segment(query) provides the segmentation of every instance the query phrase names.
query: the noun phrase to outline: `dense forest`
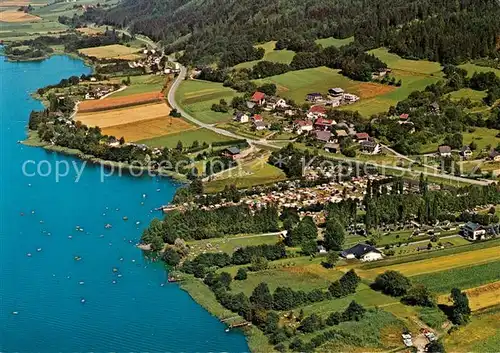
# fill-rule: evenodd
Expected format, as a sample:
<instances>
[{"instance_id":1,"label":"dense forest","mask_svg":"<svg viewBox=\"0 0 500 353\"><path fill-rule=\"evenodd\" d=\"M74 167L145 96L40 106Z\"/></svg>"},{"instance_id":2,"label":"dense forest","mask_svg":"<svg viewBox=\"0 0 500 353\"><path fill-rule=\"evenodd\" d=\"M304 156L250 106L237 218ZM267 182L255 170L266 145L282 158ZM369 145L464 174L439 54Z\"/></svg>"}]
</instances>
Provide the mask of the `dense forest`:
<instances>
[{"instance_id":1,"label":"dense forest","mask_svg":"<svg viewBox=\"0 0 500 353\"><path fill-rule=\"evenodd\" d=\"M85 12L84 20L127 27L134 33L142 33L164 42L172 51L185 50L182 60L189 63L204 64L216 62L234 63L247 55L249 60L262 54L249 49L252 44L271 40L310 39L331 37L344 38L354 35L357 43L366 48L372 48L385 45L403 56L423 58L453 63L471 58L492 57L497 54L497 38L500 33L500 23L498 19L500 8L496 0L289 0L227 0L124 0L119 6L108 11L98 8Z\"/></svg>"}]
</instances>

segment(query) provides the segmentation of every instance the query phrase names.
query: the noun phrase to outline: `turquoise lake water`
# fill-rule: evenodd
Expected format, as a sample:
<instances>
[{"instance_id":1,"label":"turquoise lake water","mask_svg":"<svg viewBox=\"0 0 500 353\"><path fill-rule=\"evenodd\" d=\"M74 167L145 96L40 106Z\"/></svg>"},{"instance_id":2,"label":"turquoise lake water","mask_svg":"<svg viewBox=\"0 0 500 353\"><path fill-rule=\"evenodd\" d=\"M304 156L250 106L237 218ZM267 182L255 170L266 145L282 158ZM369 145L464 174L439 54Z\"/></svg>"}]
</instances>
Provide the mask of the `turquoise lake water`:
<instances>
[{"instance_id":1,"label":"turquoise lake water","mask_svg":"<svg viewBox=\"0 0 500 353\"><path fill-rule=\"evenodd\" d=\"M72 158L21 145L16 142L25 138L25 129L30 110L41 109L41 104L28 96L39 87L58 82L62 78L91 72L81 61L64 56L56 56L42 62L12 63L0 60L0 343L0 352L58 352L105 351L196 352L221 351L240 352L249 350L242 333L224 333L224 326L197 304L175 284L166 284L166 272L161 264L148 262L134 245L140 237L142 230L154 216L162 216L152 209L170 201L178 185L168 180L113 176L100 183L100 168L87 166L79 182L75 182L76 171L70 171L68 176L56 182L54 175L29 177L23 174L22 168L25 161L31 161L26 170L30 175L36 171L36 164L44 160L41 171L45 175L49 164L54 168L57 161L74 162L79 169L83 163ZM75 256L81 257L81 261L75 261ZM109 222L111 229L104 229Z\"/></svg>"}]
</instances>

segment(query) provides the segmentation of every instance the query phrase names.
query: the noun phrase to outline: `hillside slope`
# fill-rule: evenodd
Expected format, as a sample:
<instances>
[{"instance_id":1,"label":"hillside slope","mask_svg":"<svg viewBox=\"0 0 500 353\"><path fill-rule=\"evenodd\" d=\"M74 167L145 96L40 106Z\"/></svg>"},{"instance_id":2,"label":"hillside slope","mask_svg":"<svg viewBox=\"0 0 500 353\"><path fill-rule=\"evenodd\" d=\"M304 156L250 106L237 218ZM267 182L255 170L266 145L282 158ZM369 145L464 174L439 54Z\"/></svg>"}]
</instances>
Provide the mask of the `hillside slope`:
<instances>
[{"instance_id":1,"label":"hillside slope","mask_svg":"<svg viewBox=\"0 0 500 353\"><path fill-rule=\"evenodd\" d=\"M500 8L497 0L124 0L119 6L108 11L96 10L87 15L100 22L128 27L134 32L145 34L170 45L171 51L186 49L186 62L212 62L226 52L231 51L234 44L243 45L280 39L299 37L306 39L333 37L343 38L355 35L357 42L367 48L387 45L403 55L451 62L457 56L460 60L471 57L492 56L496 51L496 37L500 32L500 22L496 20L500 14ZM464 40L469 44L465 47Z\"/></svg>"}]
</instances>

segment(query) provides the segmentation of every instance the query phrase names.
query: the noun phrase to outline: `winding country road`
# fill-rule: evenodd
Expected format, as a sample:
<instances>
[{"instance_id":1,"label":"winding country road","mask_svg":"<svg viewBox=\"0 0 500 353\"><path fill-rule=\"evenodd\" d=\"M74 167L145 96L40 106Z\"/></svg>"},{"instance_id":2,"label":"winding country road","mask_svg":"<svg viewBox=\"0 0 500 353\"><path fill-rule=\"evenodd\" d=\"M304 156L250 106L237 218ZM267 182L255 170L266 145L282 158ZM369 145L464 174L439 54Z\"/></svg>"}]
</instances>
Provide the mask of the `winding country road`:
<instances>
[{"instance_id":1,"label":"winding country road","mask_svg":"<svg viewBox=\"0 0 500 353\"><path fill-rule=\"evenodd\" d=\"M205 123L195 118L184 110L176 101L175 96L177 90L181 83L185 79L187 72L187 68L181 65L180 64L181 70L168 93L167 100L171 107L179 112L182 116L182 117L196 125L222 135L236 139L246 139L251 144L264 146L276 149L281 148L265 139L257 140L244 137L223 129L221 129L212 124ZM353 159L331 156L330 159L354 163L367 164L380 169L401 172L402 175L409 172L421 174L428 176L432 176L453 181L485 186L493 183L493 181L489 181L469 179L452 175L441 174L434 169L434 172L420 171L414 171L410 169L394 166L390 166L369 162L368 163L354 160ZM405 156L405 159L412 160Z\"/></svg>"}]
</instances>

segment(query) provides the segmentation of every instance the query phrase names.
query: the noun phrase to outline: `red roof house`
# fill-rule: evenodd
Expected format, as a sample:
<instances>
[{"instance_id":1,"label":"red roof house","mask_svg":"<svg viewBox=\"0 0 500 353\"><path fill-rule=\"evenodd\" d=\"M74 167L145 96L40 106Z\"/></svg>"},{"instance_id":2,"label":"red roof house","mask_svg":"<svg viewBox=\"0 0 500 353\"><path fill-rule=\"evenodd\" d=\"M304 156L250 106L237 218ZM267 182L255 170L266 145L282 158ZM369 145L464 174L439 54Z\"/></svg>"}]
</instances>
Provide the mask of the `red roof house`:
<instances>
[{"instance_id":1,"label":"red roof house","mask_svg":"<svg viewBox=\"0 0 500 353\"><path fill-rule=\"evenodd\" d=\"M251 100L253 102L259 104L259 105L264 103L265 101L265 94L261 92L257 91L252 95Z\"/></svg>"},{"instance_id":2,"label":"red roof house","mask_svg":"<svg viewBox=\"0 0 500 353\"><path fill-rule=\"evenodd\" d=\"M326 114L326 108L324 106L318 105L314 105L316 106L312 106L309 110L310 113L315 113Z\"/></svg>"},{"instance_id":3,"label":"red roof house","mask_svg":"<svg viewBox=\"0 0 500 353\"><path fill-rule=\"evenodd\" d=\"M318 126L324 127L328 127L334 125L334 121L332 120L326 119L321 117L317 119L314 124Z\"/></svg>"},{"instance_id":4,"label":"red roof house","mask_svg":"<svg viewBox=\"0 0 500 353\"><path fill-rule=\"evenodd\" d=\"M366 133L362 132L364 133L356 133L356 138L358 141L367 140L368 140L370 136L368 135L370 134Z\"/></svg>"},{"instance_id":5,"label":"red roof house","mask_svg":"<svg viewBox=\"0 0 500 353\"><path fill-rule=\"evenodd\" d=\"M409 118L409 114L401 114L399 118L402 120L407 120Z\"/></svg>"},{"instance_id":6,"label":"red roof house","mask_svg":"<svg viewBox=\"0 0 500 353\"><path fill-rule=\"evenodd\" d=\"M252 115L252 119L255 123L255 121L263 121L263 117L261 115L257 114L256 113L253 117Z\"/></svg>"}]
</instances>

